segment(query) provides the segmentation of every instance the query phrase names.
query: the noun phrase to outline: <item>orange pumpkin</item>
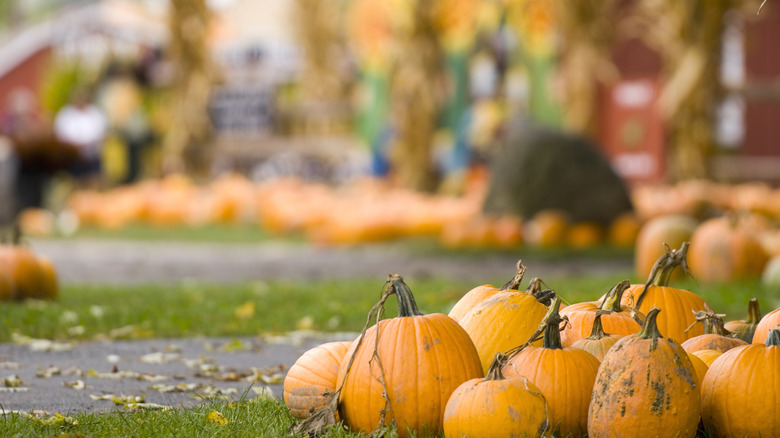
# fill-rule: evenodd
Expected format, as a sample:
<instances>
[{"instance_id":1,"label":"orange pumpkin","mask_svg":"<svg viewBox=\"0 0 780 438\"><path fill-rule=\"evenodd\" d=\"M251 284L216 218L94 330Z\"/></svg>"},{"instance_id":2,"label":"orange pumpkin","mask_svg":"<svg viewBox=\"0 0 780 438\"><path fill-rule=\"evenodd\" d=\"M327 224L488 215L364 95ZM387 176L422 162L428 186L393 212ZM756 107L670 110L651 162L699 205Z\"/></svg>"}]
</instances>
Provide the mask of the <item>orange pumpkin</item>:
<instances>
[{"instance_id":1,"label":"orange pumpkin","mask_svg":"<svg viewBox=\"0 0 780 438\"><path fill-rule=\"evenodd\" d=\"M757 298L753 298L749 300L748 307L748 314L746 320L740 320L730 321L725 323L725 329L734 334L738 338L743 340L748 343L751 343L757 326L761 318L761 314L759 304Z\"/></svg>"},{"instance_id":2,"label":"orange pumpkin","mask_svg":"<svg viewBox=\"0 0 780 438\"><path fill-rule=\"evenodd\" d=\"M726 330L721 315L716 314L709 309L705 312L697 312L697 323L701 322L704 328L704 334L686 340L682 345L686 352L691 353L699 350L710 349L724 352L741 345L745 345L746 342L738 338L731 336L731 333Z\"/></svg>"},{"instance_id":3,"label":"orange pumpkin","mask_svg":"<svg viewBox=\"0 0 780 438\"><path fill-rule=\"evenodd\" d=\"M706 283L725 282L742 279L759 278L768 260L768 256L764 250L756 234L747 227L740 225L736 219L729 217L721 217L707 220L698 227L691 238L690 244L689 259L691 271L698 280Z\"/></svg>"},{"instance_id":4,"label":"orange pumpkin","mask_svg":"<svg viewBox=\"0 0 780 438\"><path fill-rule=\"evenodd\" d=\"M695 371L697 385L699 389L709 367L709 365L696 355L692 353L688 353L688 357L692 364Z\"/></svg>"},{"instance_id":5,"label":"orange pumpkin","mask_svg":"<svg viewBox=\"0 0 780 438\"><path fill-rule=\"evenodd\" d=\"M638 233L641 228L640 222L635 213L631 212L627 212L618 216L611 222L607 231L607 239L608 243L614 246L622 248L632 248L636 245ZM657 256L652 259L653 260L657 259ZM644 278L647 274L641 276Z\"/></svg>"},{"instance_id":6,"label":"orange pumpkin","mask_svg":"<svg viewBox=\"0 0 780 438\"><path fill-rule=\"evenodd\" d=\"M764 343L770 330L780 327L780 308L778 308L765 315L760 321L756 328L752 341L753 344L760 343L758 344Z\"/></svg>"},{"instance_id":7,"label":"orange pumpkin","mask_svg":"<svg viewBox=\"0 0 780 438\"><path fill-rule=\"evenodd\" d=\"M318 410L325 407L330 400L329 396L335 393L337 389L337 376L343 359L353 341L336 341L322 344L307 351L290 367L284 380L283 389L283 399L295 418L302 419L308 418Z\"/></svg>"},{"instance_id":8,"label":"orange pumpkin","mask_svg":"<svg viewBox=\"0 0 780 438\"><path fill-rule=\"evenodd\" d=\"M338 381L343 383L339 399L339 412L345 424L353 431L371 432L382 424L395 423L400 437L424 433L437 434L442 431L443 414L447 401L454 390L466 381L483 376L478 354L467 333L452 319L441 313L424 315L419 312L412 294L400 275L392 274L387 281L398 299L399 317L381 320L352 344L339 371Z\"/></svg>"},{"instance_id":9,"label":"orange pumpkin","mask_svg":"<svg viewBox=\"0 0 780 438\"><path fill-rule=\"evenodd\" d=\"M615 344L606 355L601 363L593 390L588 417L588 436L592 438L615 437L671 436L692 438L696 435L700 414L700 403L696 372L687 354L677 342L661 335L657 322L660 308L653 308L648 313L642 329L638 334L624 337Z\"/></svg>"},{"instance_id":10,"label":"orange pumpkin","mask_svg":"<svg viewBox=\"0 0 780 438\"><path fill-rule=\"evenodd\" d=\"M41 277L40 280L40 291L39 298L48 299L57 299L59 291L57 274L55 266L50 259L42 255L38 254L36 257L39 264Z\"/></svg>"},{"instance_id":11,"label":"orange pumpkin","mask_svg":"<svg viewBox=\"0 0 780 438\"><path fill-rule=\"evenodd\" d=\"M570 222L568 214L562 211L556 210L544 210L535 214L528 222L524 228L525 233L524 237L527 242L533 246L546 247L555 247L562 246L566 243L566 239Z\"/></svg>"},{"instance_id":12,"label":"orange pumpkin","mask_svg":"<svg viewBox=\"0 0 780 438\"><path fill-rule=\"evenodd\" d=\"M648 220L641 228L637 236L634 253L635 267L635 272L639 278L647 278L657 260L664 255L664 243L672 248L679 248L685 241L689 241L698 224L698 222L691 217L683 215L666 215Z\"/></svg>"},{"instance_id":13,"label":"orange pumpkin","mask_svg":"<svg viewBox=\"0 0 780 438\"><path fill-rule=\"evenodd\" d=\"M698 325L690 327L696 320L696 312L707 310L707 304L703 298L687 290L669 287L669 281L671 274L675 268L680 267L687 271L687 261L686 256L689 243L684 242L680 249L674 250L667 247L667 252L657 260L645 285L633 285L623 294L623 303L645 314L653 307L657 307L663 310L657 321L658 329L667 337L681 342L704 333L703 327Z\"/></svg>"},{"instance_id":14,"label":"orange pumpkin","mask_svg":"<svg viewBox=\"0 0 780 438\"><path fill-rule=\"evenodd\" d=\"M491 297L498 293L509 290L517 290L525 272L526 267L518 260L516 273L514 277L508 282L499 288L489 284L478 286L472 289L468 292L453 306L448 315L455 320L459 321L477 305L486 299Z\"/></svg>"},{"instance_id":15,"label":"orange pumpkin","mask_svg":"<svg viewBox=\"0 0 780 438\"><path fill-rule=\"evenodd\" d=\"M724 353L717 350L703 349L705 350L700 350L690 353L698 357L707 364L708 367L711 366L714 361Z\"/></svg>"},{"instance_id":16,"label":"orange pumpkin","mask_svg":"<svg viewBox=\"0 0 780 438\"><path fill-rule=\"evenodd\" d=\"M602 313L601 322L605 331L619 335L628 335L637 333L641 328L640 324L635 318L632 309L625 305L621 304L623 294L630 287L630 283L627 279L616 284L600 301L578 303L568 306L561 310L561 315L568 318L569 322L561 333L562 342L564 346L572 346L575 342L590 336L597 313ZM643 315L638 315L639 320L643 319Z\"/></svg>"},{"instance_id":17,"label":"orange pumpkin","mask_svg":"<svg viewBox=\"0 0 780 438\"><path fill-rule=\"evenodd\" d=\"M702 407L702 421L712 436L737 437L780 437L780 394L780 375L777 370L780 365L780 330L772 329L767 337L765 344L754 343L729 350L712 363L702 383L701 399Z\"/></svg>"},{"instance_id":18,"label":"orange pumpkin","mask_svg":"<svg viewBox=\"0 0 780 438\"><path fill-rule=\"evenodd\" d=\"M598 360L591 354L581 349L561 346L560 325L563 321L559 314L560 298L556 297L543 322L544 328L543 343L541 347L528 346L509 359L503 371L506 376L524 376L537 386L544 396L549 410L550 429L553 433L557 432L562 436L580 436L587 431L587 419L588 407L599 364Z\"/></svg>"},{"instance_id":19,"label":"orange pumpkin","mask_svg":"<svg viewBox=\"0 0 780 438\"><path fill-rule=\"evenodd\" d=\"M584 350L592 354L600 361L601 361L612 346L620 339L625 336L616 334L609 334L604 331L602 324L602 318L605 314L601 312L597 312L592 327L592 331L590 335L573 343L571 347Z\"/></svg>"},{"instance_id":20,"label":"orange pumpkin","mask_svg":"<svg viewBox=\"0 0 780 438\"><path fill-rule=\"evenodd\" d=\"M0 245L0 269L5 270L11 283L13 292L10 297L13 299L36 298L42 298L42 271L36 255L28 248L16 245Z\"/></svg>"},{"instance_id":21,"label":"orange pumpkin","mask_svg":"<svg viewBox=\"0 0 780 438\"><path fill-rule=\"evenodd\" d=\"M457 438L473 436L516 436L535 437L542 436L549 426L547 403L540 389L526 378L521 376L506 378L502 375L503 357L499 353L492 363L485 378L472 379L459 386L452 394L446 405L443 422L444 436L448 438Z\"/></svg>"}]
</instances>

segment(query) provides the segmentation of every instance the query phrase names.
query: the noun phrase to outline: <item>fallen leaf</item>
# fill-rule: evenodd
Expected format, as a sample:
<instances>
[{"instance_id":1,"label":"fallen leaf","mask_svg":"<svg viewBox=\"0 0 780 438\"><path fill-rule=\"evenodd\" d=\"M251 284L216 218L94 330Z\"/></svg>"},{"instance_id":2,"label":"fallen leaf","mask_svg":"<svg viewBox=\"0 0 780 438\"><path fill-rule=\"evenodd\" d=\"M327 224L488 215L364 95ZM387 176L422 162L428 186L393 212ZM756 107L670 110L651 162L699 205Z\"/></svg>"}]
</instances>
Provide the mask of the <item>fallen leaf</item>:
<instances>
[{"instance_id":1,"label":"fallen leaf","mask_svg":"<svg viewBox=\"0 0 780 438\"><path fill-rule=\"evenodd\" d=\"M40 368L36 371L35 376L39 378L51 378L56 375L61 375L61 371L57 366L50 365L47 369Z\"/></svg>"},{"instance_id":2,"label":"fallen leaf","mask_svg":"<svg viewBox=\"0 0 780 438\"><path fill-rule=\"evenodd\" d=\"M254 315L256 306L254 301L248 301L238 306L237 306L234 312L236 317L240 321L245 321L251 319Z\"/></svg>"},{"instance_id":3,"label":"fallen leaf","mask_svg":"<svg viewBox=\"0 0 780 438\"><path fill-rule=\"evenodd\" d=\"M23 381L16 375L11 375L7 377L6 377L1 380L0 381L2 383L4 387L11 388L15 388L20 387L23 385Z\"/></svg>"},{"instance_id":4,"label":"fallen leaf","mask_svg":"<svg viewBox=\"0 0 780 438\"><path fill-rule=\"evenodd\" d=\"M62 384L63 386L71 388L77 390L82 390L86 388L86 386L85 382L79 379L74 382L69 382L63 381Z\"/></svg>"},{"instance_id":5,"label":"fallen leaf","mask_svg":"<svg viewBox=\"0 0 780 438\"><path fill-rule=\"evenodd\" d=\"M207 417L207 421L216 423L217 424L221 426L222 426L228 423L228 422L227 418L223 417L225 416L219 412L215 410L211 410L208 414Z\"/></svg>"}]
</instances>

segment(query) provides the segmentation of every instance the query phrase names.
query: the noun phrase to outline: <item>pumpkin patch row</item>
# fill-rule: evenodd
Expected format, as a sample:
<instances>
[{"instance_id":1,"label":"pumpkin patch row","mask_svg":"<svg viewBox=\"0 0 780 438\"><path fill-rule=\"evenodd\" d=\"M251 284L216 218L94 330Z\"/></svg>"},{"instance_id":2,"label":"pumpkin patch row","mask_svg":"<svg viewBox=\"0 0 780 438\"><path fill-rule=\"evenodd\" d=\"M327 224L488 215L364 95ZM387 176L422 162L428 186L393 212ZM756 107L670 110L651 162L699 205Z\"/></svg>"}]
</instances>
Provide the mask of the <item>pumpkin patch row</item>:
<instances>
[{"instance_id":1,"label":"pumpkin patch row","mask_svg":"<svg viewBox=\"0 0 780 438\"><path fill-rule=\"evenodd\" d=\"M19 230L14 230L12 238L9 242L0 243L0 301L9 300L22 300L27 298L42 299L56 299L58 295L58 281L56 269L51 261L45 256L37 254L27 247L21 244Z\"/></svg>"},{"instance_id":2,"label":"pumpkin patch row","mask_svg":"<svg viewBox=\"0 0 780 438\"><path fill-rule=\"evenodd\" d=\"M356 432L370 433L394 427L400 437L427 434L451 437L474 436L624 436L695 437L701 422L712 436L780 436L779 407L770 402L780 397L780 308L761 318L755 301L751 301L748 319L727 324L698 294L668 285L673 269L686 263L688 243L675 250L670 249L656 262L646 284L617 283L599 301L563 305L560 297L536 277L523 291L520 287L526 268L520 262L512 279L503 286L480 285L465 293L448 314L420 314L411 291L399 275L390 275L381 301L371 310L364 333L352 342L333 342L308 350L290 369L284 383L284 399L294 416L301 420L292 431L301 434L316 434L330 427L345 427ZM392 294L398 299L399 316L381 320L384 303ZM766 412L760 421L749 421L749 413ZM742 376L739 384L728 383L737 375ZM742 416L731 415L737 403ZM761 380L750 380L753 368ZM761 397L752 397L759 384Z\"/></svg>"}]
</instances>

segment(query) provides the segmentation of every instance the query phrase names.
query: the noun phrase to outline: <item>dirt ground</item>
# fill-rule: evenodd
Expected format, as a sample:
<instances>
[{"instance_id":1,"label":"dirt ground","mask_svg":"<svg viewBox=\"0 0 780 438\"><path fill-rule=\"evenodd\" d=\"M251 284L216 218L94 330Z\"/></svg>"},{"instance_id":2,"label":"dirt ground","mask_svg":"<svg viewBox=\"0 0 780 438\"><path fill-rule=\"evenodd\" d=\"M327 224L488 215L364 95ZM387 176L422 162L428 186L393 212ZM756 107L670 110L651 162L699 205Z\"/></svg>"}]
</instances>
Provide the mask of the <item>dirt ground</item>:
<instances>
[{"instance_id":1,"label":"dirt ground","mask_svg":"<svg viewBox=\"0 0 780 438\"><path fill-rule=\"evenodd\" d=\"M330 334L294 333L282 339L188 339L69 344L55 344L39 341L0 344L0 411L41 411L66 414L124 409L127 401L145 402L150 409L159 406L185 407L204 402L205 397L219 395L236 400L245 392L249 398L266 395L282 398L282 381L286 371L305 350L328 340L352 340L355 333ZM279 243L235 244L109 241L105 240L41 240L32 242L33 249L53 259L63 283L155 283L178 282L186 279L209 282L233 282L282 279L313 280L331 278L384 278L392 271L408 278L446 275L475 284L503 281L513 269L521 253L481 254L477 255L419 254L391 245L354 248L323 248ZM579 259L573 260L523 260L528 267L527 276L551 277L627 272L631 269L630 259Z\"/></svg>"}]
</instances>

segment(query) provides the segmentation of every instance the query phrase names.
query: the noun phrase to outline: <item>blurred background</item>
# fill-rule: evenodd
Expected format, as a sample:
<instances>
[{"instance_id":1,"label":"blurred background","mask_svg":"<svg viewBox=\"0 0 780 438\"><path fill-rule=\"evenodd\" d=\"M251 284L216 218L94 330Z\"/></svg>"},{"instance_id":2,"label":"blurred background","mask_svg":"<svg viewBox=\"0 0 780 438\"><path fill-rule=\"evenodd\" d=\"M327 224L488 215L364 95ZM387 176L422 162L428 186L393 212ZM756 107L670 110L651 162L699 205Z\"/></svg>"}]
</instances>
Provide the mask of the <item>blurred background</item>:
<instances>
[{"instance_id":1,"label":"blurred background","mask_svg":"<svg viewBox=\"0 0 780 438\"><path fill-rule=\"evenodd\" d=\"M780 149L777 145L780 115L780 9L774 1L723 0L101 0L0 0L0 192L3 224L19 223L27 235L70 235L87 227L114 230L143 225L194 228L217 224L249 225L273 234L298 234L320 244L350 244L412 236L433 236L446 246L601 245L633 246L640 227L655 216L683 213L699 221L730 211L761 212L764 247L776 252L776 228L767 221L780 217Z\"/></svg>"}]
</instances>

